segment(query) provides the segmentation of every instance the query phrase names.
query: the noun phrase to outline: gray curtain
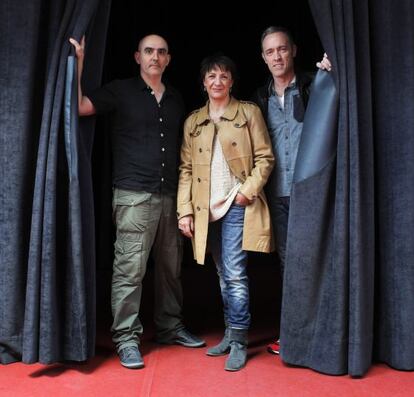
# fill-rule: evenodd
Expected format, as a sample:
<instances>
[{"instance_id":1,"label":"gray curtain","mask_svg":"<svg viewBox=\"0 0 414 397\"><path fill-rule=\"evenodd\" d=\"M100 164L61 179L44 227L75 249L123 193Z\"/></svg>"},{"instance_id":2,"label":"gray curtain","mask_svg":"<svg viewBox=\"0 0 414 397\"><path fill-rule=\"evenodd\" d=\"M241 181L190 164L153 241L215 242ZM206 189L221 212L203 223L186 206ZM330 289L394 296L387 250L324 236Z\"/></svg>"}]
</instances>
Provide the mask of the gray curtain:
<instances>
[{"instance_id":1,"label":"gray curtain","mask_svg":"<svg viewBox=\"0 0 414 397\"><path fill-rule=\"evenodd\" d=\"M103 59L110 0L85 0L27 1L3 0L0 6L0 82L1 119L0 128L1 145L0 214L0 363L17 361L50 363L63 360L83 361L94 354L95 338L95 266L94 221L90 159L93 137L93 121L88 120L78 125L76 114L76 64L68 38L72 36L79 38L86 31L93 56L85 71L88 84L99 85Z\"/></svg>"},{"instance_id":2,"label":"gray curtain","mask_svg":"<svg viewBox=\"0 0 414 397\"><path fill-rule=\"evenodd\" d=\"M281 320L282 358L288 363L309 367L328 374L364 375L374 360L382 361L397 369L414 370L414 125L414 25L412 21L414 5L410 0L385 1L357 1L309 0L310 5L323 45L334 65L334 70L329 77L322 77L315 85L304 127L304 140L301 144L292 195Z\"/></svg>"}]
</instances>

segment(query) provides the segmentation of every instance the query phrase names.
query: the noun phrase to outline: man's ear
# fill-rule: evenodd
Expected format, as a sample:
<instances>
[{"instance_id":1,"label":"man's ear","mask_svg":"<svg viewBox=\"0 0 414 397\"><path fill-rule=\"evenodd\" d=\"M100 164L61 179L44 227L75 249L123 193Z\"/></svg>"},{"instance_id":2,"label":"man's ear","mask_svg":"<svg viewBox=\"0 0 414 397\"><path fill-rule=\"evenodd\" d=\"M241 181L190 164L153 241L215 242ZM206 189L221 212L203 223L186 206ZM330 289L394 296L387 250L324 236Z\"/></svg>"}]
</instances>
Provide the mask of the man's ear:
<instances>
[{"instance_id":1,"label":"man's ear","mask_svg":"<svg viewBox=\"0 0 414 397\"><path fill-rule=\"evenodd\" d=\"M137 50L134 54L134 58L136 63L139 64L140 64L140 59L139 61L140 56L140 52L138 51Z\"/></svg>"}]
</instances>

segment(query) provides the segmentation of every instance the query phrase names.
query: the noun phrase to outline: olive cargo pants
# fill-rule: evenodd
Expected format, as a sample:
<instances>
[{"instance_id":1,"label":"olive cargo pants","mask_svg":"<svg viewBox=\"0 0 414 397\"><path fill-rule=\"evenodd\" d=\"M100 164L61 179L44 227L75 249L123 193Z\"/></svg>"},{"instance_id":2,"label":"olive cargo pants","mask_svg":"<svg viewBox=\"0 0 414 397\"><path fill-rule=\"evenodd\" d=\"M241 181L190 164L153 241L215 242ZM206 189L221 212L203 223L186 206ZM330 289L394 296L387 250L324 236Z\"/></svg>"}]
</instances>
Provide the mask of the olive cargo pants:
<instances>
[{"instance_id":1,"label":"olive cargo pants","mask_svg":"<svg viewBox=\"0 0 414 397\"><path fill-rule=\"evenodd\" d=\"M182 238L178 229L176 215L176 197L144 192L136 192L118 189L114 189L113 198L113 216L116 227L115 255L113 267L111 302L113 318L112 330L113 340L118 349L139 344L139 338L143 331L143 327L139 319L139 315L142 291L142 282L145 275L148 260L151 249L154 260L154 319L156 327L157 337L161 339L174 334L183 327L182 320L182 290L180 277L182 254Z\"/></svg>"}]
</instances>

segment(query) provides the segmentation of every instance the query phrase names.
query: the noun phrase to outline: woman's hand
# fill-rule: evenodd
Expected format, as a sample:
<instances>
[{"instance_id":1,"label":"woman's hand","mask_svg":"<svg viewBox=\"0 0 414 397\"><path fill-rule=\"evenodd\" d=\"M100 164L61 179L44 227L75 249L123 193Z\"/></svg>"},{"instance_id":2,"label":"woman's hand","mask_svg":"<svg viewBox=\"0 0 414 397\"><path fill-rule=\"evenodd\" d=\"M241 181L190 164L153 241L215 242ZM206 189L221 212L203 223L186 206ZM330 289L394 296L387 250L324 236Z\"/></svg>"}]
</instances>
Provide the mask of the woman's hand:
<instances>
[{"instance_id":1,"label":"woman's hand","mask_svg":"<svg viewBox=\"0 0 414 397\"><path fill-rule=\"evenodd\" d=\"M234 200L234 203L241 206L246 206L250 205L253 201L254 200L249 200L246 196L239 192L238 192Z\"/></svg>"},{"instance_id":2,"label":"woman's hand","mask_svg":"<svg viewBox=\"0 0 414 397\"><path fill-rule=\"evenodd\" d=\"M191 238L193 237L194 227L194 220L193 215L188 215L183 217L178 220L178 227L184 236Z\"/></svg>"}]
</instances>

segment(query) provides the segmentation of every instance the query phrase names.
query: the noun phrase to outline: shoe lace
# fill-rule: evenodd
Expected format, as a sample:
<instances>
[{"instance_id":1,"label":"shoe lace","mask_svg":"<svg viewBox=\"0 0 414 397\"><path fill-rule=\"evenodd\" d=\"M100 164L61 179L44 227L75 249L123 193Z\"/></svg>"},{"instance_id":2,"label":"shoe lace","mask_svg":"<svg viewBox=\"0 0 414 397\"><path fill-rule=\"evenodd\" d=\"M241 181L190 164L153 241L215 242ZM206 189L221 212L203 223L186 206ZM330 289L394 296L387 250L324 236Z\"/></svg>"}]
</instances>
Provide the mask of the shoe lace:
<instances>
[{"instance_id":1,"label":"shoe lace","mask_svg":"<svg viewBox=\"0 0 414 397\"><path fill-rule=\"evenodd\" d=\"M177 336L185 338L194 338L194 336L189 332L185 329L183 329L177 332Z\"/></svg>"},{"instance_id":2,"label":"shoe lace","mask_svg":"<svg viewBox=\"0 0 414 397\"><path fill-rule=\"evenodd\" d=\"M135 358L137 354L136 348L132 347L125 347L122 352L125 359Z\"/></svg>"}]
</instances>

